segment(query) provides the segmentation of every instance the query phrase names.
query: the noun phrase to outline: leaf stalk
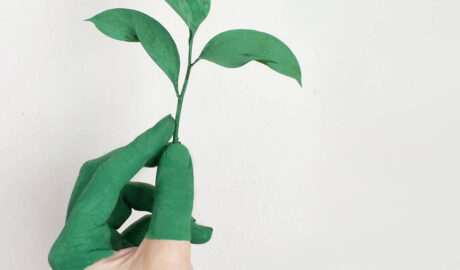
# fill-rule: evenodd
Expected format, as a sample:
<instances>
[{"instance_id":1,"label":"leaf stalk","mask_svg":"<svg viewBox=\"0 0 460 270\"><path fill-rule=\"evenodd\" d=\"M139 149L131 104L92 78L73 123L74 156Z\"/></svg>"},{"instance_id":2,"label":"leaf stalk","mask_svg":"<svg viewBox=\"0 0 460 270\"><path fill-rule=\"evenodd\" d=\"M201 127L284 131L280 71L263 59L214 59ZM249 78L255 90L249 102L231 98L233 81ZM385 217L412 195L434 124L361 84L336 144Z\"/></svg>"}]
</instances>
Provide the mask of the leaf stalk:
<instances>
[{"instance_id":1,"label":"leaf stalk","mask_svg":"<svg viewBox=\"0 0 460 270\"><path fill-rule=\"evenodd\" d=\"M179 130L181 114L183 102L187 87L191 71L192 68L194 63L191 62L193 45L194 36L194 32L190 31L189 32L189 37L188 46L189 44L188 56L187 69L186 74L182 88L182 89L178 97L176 112L175 123L175 129L173 137L173 142L178 144L179 140Z\"/></svg>"}]
</instances>

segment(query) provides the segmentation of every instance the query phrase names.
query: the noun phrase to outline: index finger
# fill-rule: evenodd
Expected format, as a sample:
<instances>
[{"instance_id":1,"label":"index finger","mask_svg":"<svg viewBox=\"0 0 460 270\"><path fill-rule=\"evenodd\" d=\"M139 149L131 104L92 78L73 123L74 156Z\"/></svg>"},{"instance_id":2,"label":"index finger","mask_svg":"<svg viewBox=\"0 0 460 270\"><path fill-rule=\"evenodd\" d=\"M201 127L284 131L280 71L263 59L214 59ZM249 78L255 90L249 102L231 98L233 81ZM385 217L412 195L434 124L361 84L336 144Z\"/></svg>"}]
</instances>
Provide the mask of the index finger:
<instances>
[{"instance_id":1,"label":"index finger","mask_svg":"<svg viewBox=\"0 0 460 270\"><path fill-rule=\"evenodd\" d=\"M137 137L134 141L122 148L107 160L100 165L93 175L87 186L76 202L68 221L82 220L84 224L89 226L100 225L107 221L116 205L119 194L123 187L144 165L148 159L160 152L172 136L174 131L175 125L174 119L169 115L161 120L153 127Z\"/></svg>"}]
</instances>

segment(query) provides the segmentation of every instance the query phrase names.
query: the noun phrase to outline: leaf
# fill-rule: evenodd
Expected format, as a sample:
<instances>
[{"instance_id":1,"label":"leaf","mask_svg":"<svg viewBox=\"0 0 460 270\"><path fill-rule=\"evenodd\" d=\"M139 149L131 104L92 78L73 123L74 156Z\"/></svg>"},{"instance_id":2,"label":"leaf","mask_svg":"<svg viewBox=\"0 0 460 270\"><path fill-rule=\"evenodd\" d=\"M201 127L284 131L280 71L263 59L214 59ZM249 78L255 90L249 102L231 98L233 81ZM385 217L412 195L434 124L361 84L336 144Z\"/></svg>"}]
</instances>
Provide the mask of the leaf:
<instances>
[{"instance_id":1,"label":"leaf","mask_svg":"<svg viewBox=\"0 0 460 270\"><path fill-rule=\"evenodd\" d=\"M239 30L232 30L224 32L216 36L209 41L201 53L199 59L205 59L225 67L232 68L240 67L251 61L257 61L284 75L295 78L301 86L301 72L299 64L295 56L289 48L281 41L275 37L269 34L253 30L247 30L241 29Z\"/></svg>"},{"instance_id":2,"label":"leaf","mask_svg":"<svg viewBox=\"0 0 460 270\"><path fill-rule=\"evenodd\" d=\"M209 12L210 8L210 0L165 0L180 16L188 26L191 31L195 33L199 26L204 20L207 16Z\"/></svg>"},{"instance_id":3,"label":"leaf","mask_svg":"<svg viewBox=\"0 0 460 270\"><path fill-rule=\"evenodd\" d=\"M175 43L168 31L157 21L144 13L135 10L118 8L105 11L87 20L93 22L100 31L110 37L119 40L131 42L135 42L139 41L150 56L166 74L172 82L177 93L178 85L178 81L180 66L179 54Z\"/></svg>"}]
</instances>

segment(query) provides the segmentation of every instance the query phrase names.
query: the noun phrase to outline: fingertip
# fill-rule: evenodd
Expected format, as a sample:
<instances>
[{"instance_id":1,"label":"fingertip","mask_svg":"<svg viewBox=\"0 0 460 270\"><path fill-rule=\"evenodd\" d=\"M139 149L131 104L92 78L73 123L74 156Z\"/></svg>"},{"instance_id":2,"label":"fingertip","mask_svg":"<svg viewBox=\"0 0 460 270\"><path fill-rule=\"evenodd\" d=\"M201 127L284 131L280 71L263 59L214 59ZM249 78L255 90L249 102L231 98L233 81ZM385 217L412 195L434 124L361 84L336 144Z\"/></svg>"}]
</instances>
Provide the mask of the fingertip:
<instances>
[{"instance_id":1,"label":"fingertip","mask_svg":"<svg viewBox=\"0 0 460 270\"><path fill-rule=\"evenodd\" d=\"M189 155L189 152L187 147L181 143L179 142L175 143L172 143L169 145L167 150L170 152L173 152L179 155Z\"/></svg>"},{"instance_id":2,"label":"fingertip","mask_svg":"<svg viewBox=\"0 0 460 270\"><path fill-rule=\"evenodd\" d=\"M156 155L160 153L162 149L166 146L173 135L175 127L175 123L173 118L169 115L164 117L152 127L137 137L134 141L129 144L127 148L134 149L138 152L146 155L146 159L143 165L150 159L154 159Z\"/></svg>"},{"instance_id":3,"label":"fingertip","mask_svg":"<svg viewBox=\"0 0 460 270\"><path fill-rule=\"evenodd\" d=\"M169 119L167 120L169 121L175 122L175 119L171 116L173 115L169 114L163 118Z\"/></svg>"},{"instance_id":4,"label":"fingertip","mask_svg":"<svg viewBox=\"0 0 460 270\"><path fill-rule=\"evenodd\" d=\"M175 126L175 121L171 114L168 115L164 117L159 121L157 125L159 124L163 126L172 134L174 132Z\"/></svg>"},{"instance_id":5,"label":"fingertip","mask_svg":"<svg viewBox=\"0 0 460 270\"><path fill-rule=\"evenodd\" d=\"M156 141L157 140L167 143L172 136L174 132L175 126L175 122L171 115L166 115L168 116L163 117L160 121L147 131L148 137L154 137Z\"/></svg>"},{"instance_id":6,"label":"fingertip","mask_svg":"<svg viewBox=\"0 0 460 270\"><path fill-rule=\"evenodd\" d=\"M191 243L196 244L204 244L208 242L209 242L212 237L213 231L213 229L214 228L196 224L193 228L192 226L192 232Z\"/></svg>"},{"instance_id":7,"label":"fingertip","mask_svg":"<svg viewBox=\"0 0 460 270\"><path fill-rule=\"evenodd\" d=\"M182 167L186 167L190 166L191 162L191 158L188 149L183 145L179 143L171 143L166 149L162 157L162 158L168 162L170 162L178 165Z\"/></svg>"}]
</instances>

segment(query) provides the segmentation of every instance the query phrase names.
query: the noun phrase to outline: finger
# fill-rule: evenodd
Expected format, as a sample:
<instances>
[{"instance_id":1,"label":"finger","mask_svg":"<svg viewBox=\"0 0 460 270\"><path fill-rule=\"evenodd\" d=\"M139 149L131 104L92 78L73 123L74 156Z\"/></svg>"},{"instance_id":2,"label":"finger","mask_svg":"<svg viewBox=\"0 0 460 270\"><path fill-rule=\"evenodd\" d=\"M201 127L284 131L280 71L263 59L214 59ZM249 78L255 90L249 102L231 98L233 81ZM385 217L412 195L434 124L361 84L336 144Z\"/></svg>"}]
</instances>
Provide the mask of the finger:
<instances>
[{"instance_id":1,"label":"finger","mask_svg":"<svg viewBox=\"0 0 460 270\"><path fill-rule=\"evenodd\" d=\"M92 176L96 170L101 164L107 160L115 153L120 150L120 148L110 152L103 156L93 160L87 161L83 164L81 168L70 198L67 210L66 219L67 220L73 208L75 203L89 182Z\"/></svg>"},{"instance_id":2,"label":"finger","mask_svg":"<svg viewBox=\"0 0 460 270\"><path fill-rule=\"evenodd\" d=\"M161 156L164 151L171 143L168 143L161 151L154 156L152 157L146 162L145 167L156 167L158 164Z\"/></svg>"},{"instance_id":3,"label":"finger","mask_svg":"<svg viewBox=\"0 0 460 270\"><path fill-rule=\"evenodd\" d=\"M125 185L122 190L119 197L118 202L107 223L114 229L119 229L132 213L132 209L140 211L147 211L151 213L154 201L154 186L146 183L136 182L130 182Z\"/></svg>"},{"instance_id":4,"label":"finger","mask_svg":"<svg viewBox=\"0 0 460 270\"><path fill-rule=\"evenodd\" d=\"M186 147L178 143L173 143L166 148L160 159L157 172L155 194L155 203L153 207L152 218L146 237L150 239L161 239L191 241L191 231L190 227L193 204L193 169L190 155Z\"/></svg>"},{"instance_id":5,"label":"finger","mask_svg":"<svg viewBox=\"0 0 460 270\"><path fill-rule=\"evenodd\" d=\"M154 203L154 186L146 183L136 182L130 182L123 187L116 207L108 221L109 226L115 229L119 229L129 217L131 214L133 209L140 211L146 211L151 213ZM122 237L134 245L138 246L147 232L150 221L150 215L146 215L131 225L123 232ZM208 242L212 235L213 229L209 227L197 224L194 218L192 218L191 225L191 242L194 244L202 244ZM127 246L121 247L126 249Z\"/></svg>"},{"instance_id":6,"label":"finger","mask_svg":"<svg viewBox=\"0 0 460 270\"><path fill-rule=\"evenodd\" d=\"M205 226L195 223L195 221L192 221L191 228L191 243L196 244L202 244L206 243L211 239L213 231L213 228Z\"/></svg>"},{"instance_id":7,"label":"finger","mask_svg":"<svg viewBox=\"0 0 460 270\"><path fill-rule=\"evenodd\" d=\"M139 246L144 238L146 233L148 230L151 219L151 215L145 215L132 224L126 229L121 234L123 238L134 246Z\"/></svg>"},{"instance_id":8,"label":"finger","mask_svg":"<svg viewBox=\"0 0 460 270\"><path fill-rule=\"evenodd\" d=\"M115 231L114 230L111 234L110 239L111 246L110 248L115 251L131 247L134 247L134 245L133 245L123 237L122 236L119 232Z\"/></svg>"},{"instance_id":9,"label":"finger","mask_svg":"<svg viewBox=\"0 0 460 270\"><path fill-rule=\"evenodd\" d=\"M160 121L152 128L148 130L139 136L132 142L121 149L107 160L100 165L94 173L86 187L76 202L69 219L75 219L81 221L81 225L96 226L104 224L108 219L116 205L121 190L126 183L143 167L147 160L158 153L167 143L172 136L174 130L175 122L171 116L167 116Z\"/></svg>"}]
</instances>

